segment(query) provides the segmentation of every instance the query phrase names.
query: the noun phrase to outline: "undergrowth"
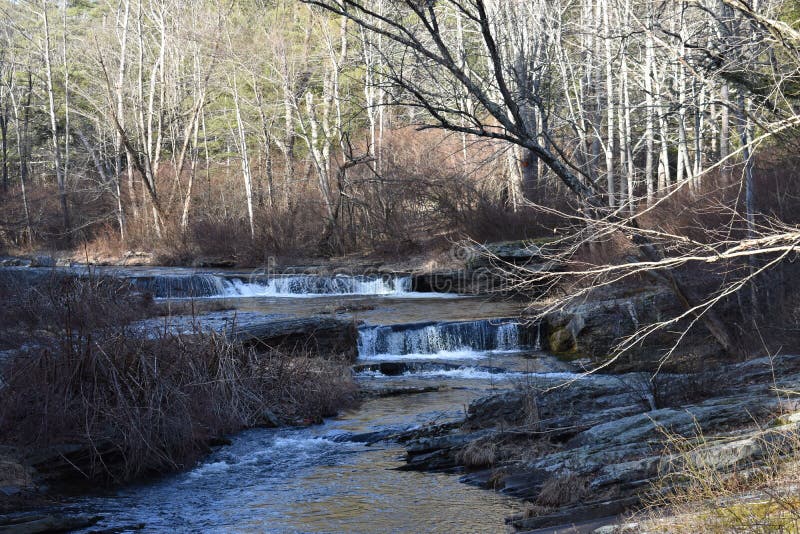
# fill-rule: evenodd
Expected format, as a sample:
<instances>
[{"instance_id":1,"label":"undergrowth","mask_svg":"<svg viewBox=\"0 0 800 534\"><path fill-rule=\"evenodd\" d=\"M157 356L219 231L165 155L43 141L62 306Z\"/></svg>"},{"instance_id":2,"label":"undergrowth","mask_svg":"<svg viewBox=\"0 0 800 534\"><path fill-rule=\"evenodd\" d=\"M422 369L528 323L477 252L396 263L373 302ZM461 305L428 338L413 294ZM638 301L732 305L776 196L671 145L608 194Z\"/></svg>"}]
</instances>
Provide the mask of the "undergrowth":
<instances>
[{"instance_id":1,"label":"undergrowth","mask_svg":"<svg viewBox=\"0 0 800 534\"><path fill-rule=\"evenodd\" d=\"M141 297L117 287L117 281L101 278L73 278L22 288L5 311L3 328L27 329L36 336L4 360L0 373L0 444L31 451L52 447L79 446L86 461L73 467L85 478L121 482L146 474L170 471L189 465L207 451L210 440L247 427L285 423L305 424L315 422L354 402L357 394L346 362L334 356L327 358L301 353L259 352L198 328L187 336L164 331L143 330L135 320L141 313Z\"/></svg>"},{"instance_id":2,"label":"undergrowth","mask_svg":"<svg viewBox=\"0 0 800 534\"><path fill-rule=\"evenodd\" d=\"M797 484L800 479L800 430L797 423L782 424L779 418L775 426L761 430L746 442L736 442L735 438L711 438L699 433L691 437L667 435L668 444L663 456L660 477L645 501L646 507L638 516L638 531L681 533L781 532L792 533L800 532L800 501ZM751 458L746 461L736 461L720 467L720 447L738 447L751 453Z\"/></svg>"}]
</instances>

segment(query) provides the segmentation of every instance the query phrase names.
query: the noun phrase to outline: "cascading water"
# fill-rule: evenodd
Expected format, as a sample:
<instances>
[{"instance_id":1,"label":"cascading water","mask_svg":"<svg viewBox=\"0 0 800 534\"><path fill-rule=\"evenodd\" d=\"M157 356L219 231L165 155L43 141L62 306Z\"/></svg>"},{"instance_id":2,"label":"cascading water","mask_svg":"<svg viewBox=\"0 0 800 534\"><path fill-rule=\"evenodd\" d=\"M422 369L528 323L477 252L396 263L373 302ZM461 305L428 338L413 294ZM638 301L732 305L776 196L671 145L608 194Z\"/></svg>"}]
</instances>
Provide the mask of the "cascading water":
<instances>
[{"instance_id":1,"label":"cascading water","mask_svg":"<svg viewBox=\"0 0 800 534\"><path fill-rule=\"evenodd\" d=\"M156 298L219 297L311 297L331 295L372 295L403 296L411 293L411 278L407 276L325 276L303 275L254 276L248 278L205 273L192 274L137 276L131 278L131 283L137 290L149 292Z\"/></svg>"},{"instance_id":2,"label":"cascading water","mask_svg":"<svg viewBox=\"0 0 800 534\"><path fill-rule=\"evenodd\" d=\"M227 281L225 296L296 296L294 297L329 295L401 295L410 291L411 285L411 277L353 276L323 276L297 275L245 280L234 278Z\"/></svg>"},{"instance_id":3,"label":"cascading water","mask_svg":"<svg viewBox=\"0 0 800 534\"><path fill-rule=\"evenodd\" d=\"M226 281L222 276L206 273L193 273L188 274L137 276L130 278L130 283L135 289L152 294L156 298L210 297L224 294L226 290Z\"/></svg>"},{"instance_id":4,"label":"cascading water","mask_svg":"<svg viewBox=\"0 0 800 534\"><path fill-rule=\"evenodd\" d=\"M512 321L488 320L465 322L424 323L368 327L362 327L359 331L358 349L360 358L367 360L377 360L402 357L423 357L437 355L473 357L478 353L492 351L512 351L520 348L520 332L519 325Z\"/></svg>"}]
</instances>

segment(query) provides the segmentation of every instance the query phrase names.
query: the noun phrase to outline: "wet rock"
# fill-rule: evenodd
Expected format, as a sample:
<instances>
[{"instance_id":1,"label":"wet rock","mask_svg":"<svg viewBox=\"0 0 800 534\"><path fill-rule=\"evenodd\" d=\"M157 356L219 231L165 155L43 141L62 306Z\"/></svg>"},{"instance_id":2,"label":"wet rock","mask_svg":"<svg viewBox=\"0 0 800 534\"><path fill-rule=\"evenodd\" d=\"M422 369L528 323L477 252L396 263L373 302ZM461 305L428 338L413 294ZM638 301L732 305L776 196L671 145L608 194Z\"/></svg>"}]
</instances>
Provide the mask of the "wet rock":
<instances>
[{"instance_id":1,"label":"wet rock","mask_svg":"<svg viewBox=\"0 0 800 534\"><path fill-rule=\"evenodd\" d=\"M364 364L352 366L355 373L372 372L380 373L387 376L398 376L408 373L419 373L429 371L443 371L464 369L463 365L437 362L420 362L402 361L394 362L389 361ZM470 368L478 371L498 374L506 372L506 369L497 367L481 366L471 366Z\"/></svg>"},{"instance_id":2,"label":"wet rock","mask_svg":"<svg viewBox=\"0 0 800 534\"><path fill-rule=\"evenodd\" d=\"M433 292L442 293L457 293L464 294L473 293L468 270L448 270L446 271L436 271L416 274L412 276L412 291L427 293Z\"/></svg>"},{"instance_id":3,"label":"wet rock","mask_svg":"<svg viewBox=\"0 0 800 534\"><path fill-rule=\"evenodd\" d=\"M29 266L31 261L22 258L10 257L5 258L0 258L0 267L10 267Z\"/></svg>"},{"instance_id":4,"label":"wet rock","mask_svg":"<svg viewBox=\"0 0 800 534\"><path fill-rule=\"evenodd\" d=\"M33 490L35 487L33 482L32 471L29 467L24 465L19 459L14 456L0 452L0 496L10 496L21 492Z\"/></svg>"},{"instance_id":5,"label":"wet rock","mask_svg":"<svg viewBox=\"0 0 800 534\"><path fill-rule=\"evenodd\" d=\"M152 265L154 262L154 257L152 253L141 251L135 251L129 250L124 253L119 264L127 266L137 266Z\"/></svg>"},{"instance_id":6,"label":"wet rock","mask_svg":"<svg viewBox=\"0 0 800 534\"><path fill-rule=\"evenodd\" d=\"M774 396L774 386L793 391L800 387L800 355L753 360L701 375L662 375L665 384L656 384L641 372L624 375L547 375L532 377L530 387L484 397L473 401L461 426L431 427L406 435L407 469L464 470L464 454L471 445L489 441L500 447L516 439L528 452L520 456L498 454L500 461L492 472L482 469L467 480L490 487L512 496L538 502L547 487L556 487L564 481L578 480L589 498L563 503L552 512L536 517L513 517L510 524L522 531L573 523L589 522L615 515L638 503L644 491L667 473L683 469L687 462L718 472L723 477L759 468L769 458L792 452L800 434L800 411L800 401ZM679 454L671 451L669 443L676 435L690 439L700 434L706 437L693 452ZM686 390L703 382L712 384L710 398L686 396Z\"/></svg>"},{"instance_id":7,"label":"wet rock","mask_svg":"<svg viewBox=\"0 0 800 534\"><path fill-rule=\"evenodd\" d=\"M357 356L358 330L359 323L350 318L339 318L327 316L315 316L295 318L282 315L271 315L255 312L239 312L234 310L204 313L196 315L176 315L155 319L149 319L137 322L134 326L145 335L167 331L176 335L190 335L202 332L216 332L238 342L264 350L278 349L290 352L297 351L311 355L328 356L345 356L354 361Z\"/></svg>"},{"instance_id":8,"label":"wet rock","mask_svg":"<svg viewBox=\"0 0 800 534\"><path fill-rule=\"evenodd\" d=\"M257 426L261 426L267 428L276 428L281 426L281 421L279 417L271 410L265 409L261 414L257 423Z\"/></svg>"},{"instance_id":9,"label":"wet rock","mask_svg":"<svg viewBox=\"0 0 800 534\"><path fill-rule=\"evenodd\" d=\"M236 261L234 258L216 257L208 257L204 258L198 258L193 263L193 267L204 268L231 268L236 265Z\"/></svg>"},{"instance_id":10,"label":"wet rock","mask_svg":"<svg viewBox=\"0 0 800 534\"><path fill-rule=\"evenodd\" d=\"M363 443L369 445L384 441L388 441L395 438L399 431L390 428L371 432L359 433L355 434L347 433L336 435L330 438L333 442L338 442Z\"/></svg>"},{"instance_id":11,"label":"wet rock","mask_svg":"<svg viewBox=\"0 0 800 534\"><path fill-rule=\"evenodd\" d=\"M137 523L133 524L127 525L105 529L92 529L88 534L129 534L127 533L143 530L147 527L145 523Z\"/></svg>"},{"instance_id":12,"label":"wet rock","mask_svg":"<svg viewBox=\"0 0 800 534\"><path fill-rule=\"evenodd\" d=\"M23 464L32 468L34 475L34 480L37 484L50 485L59 485L82 484L111 474L123 472L126 459L121 448L108 440L98 439L91 443L66 443L43 447L39 447L24 451L20 458Z\"/></svg>"},{"instance_id":13,"label":"wet rock","mask_svg":"<svg viewBox=\"0 0 800 534\"><path fill-rule=\"evenodd\" d=\"M605 362L615 354L615 347L623 338L632 334L639 329L640 325L650 324L681 314L684 310L681 304L671 292L655 289L632 295L612 297L571 304L560 310L548 313L542 321L545 332L543 347L560 356L572 360L587 358L595 365ZM661 359L679 340L679 352L702 352L705 359L695 358L694 361L707 361L722 354L720 348L702 324L697 323L689 330L689 335L680 340L677 333L689 325L681 323L677 326L650 335L644 342L632 347L614 361L605 371L621 372L642 370L655 371L661 363ZM677 362L679 358L673 358L671 362Z\"/></svg>"},{"instance_id":14,"label":"wet rock","mask_svg":"<svg viewBox=\"0 0 800 534\"><path fill-rule=\"evenodd\" d=\"M464 260L464 269L458 269L421 273L414 276L412 285L415 291L424 292L449 292L467 294L513 294L518 292L507 271L523 267L528 274L538 271L555 272L563 269L563 265L548 259L553 253L552 246L545 241L514 241L476 245L466 245L455 250L453 255Z\"/></svg>"},{"instance_id":15,"label":"wet rock","mask_svg":"<svg viewBox=\"0 0 800 534\"><path fill-rule=\"evenodd\" d=\"M554 513L528 518L515 517L509 521L514 528L520 531L527 531L557 525L568 525L581 523L600 518L604 518L620 514L632 506L638 503L638 498L625 498L623 499L599 500L582 504L577 506L560 509Z\"/></svg>"},{"instance_id":16,"label":"wet rock","mask_svg":"<svg viewBox=\"0 0 800 534\"><path fill-rule=\"evenodd\" d=\"M57 263L55 258L53 256L45 255L38 255L31 258L29 266L32 267L55 267Z\"/></svg>"},{"instance_id":17,"label":"wet rock","mask_svg":"<svg viewBox=\"0 0 800 534\"><path fill-rule=\"evenodd\" d=\"M345 355L354 361L358 355L358 323L352 320L318 316L316 317L272 319L257 321L248 321L235 323L226 330L227 335L243 343L271 349L279 348L292 351L297 350L323 355Z\"/></svg>"},{"instance_id":18,"label":"wet rock","mask_svg":"<svg viewBox=\"0 0 800 534\"><path fill-rule=\"evenodd\" d=\"M67 532L90 527L99 522L102 518L98 516L25 513L0 516L0 534L32 534L56 532Z\"/></svg>"},{"instance_id":19,"label":"wet rock","mask_svg":"<svg viewBox=\"0 0 800 534\"><path fill-rule=\"evenodd\" d=\"M363 398L381 398L398 396L411 395L443 391L449 388L447 386L435 385L430 386L400 386L370 389L366 390L361 390L361 394Z\"/></svg>"},{"instance_id":20,"label":"wet rock","mask_svg":"<svg viewBox=\"0 0 800 534\"><path fill-rule=\"evenodd\" d=\"M479 295L495 295L504 296L517 294L518 290L508 276L509 266L501 261L495 264L487 260L486 264L480 263L465 269L448 270L417 273L412 276L412 290L419 292L453 293ZM524 268L529 273L537 271L553 272L562 269L561 265L549 262L538 264L525 264ZM532 288L528 287L526 292Z\"/></svg>"}]
</instances>

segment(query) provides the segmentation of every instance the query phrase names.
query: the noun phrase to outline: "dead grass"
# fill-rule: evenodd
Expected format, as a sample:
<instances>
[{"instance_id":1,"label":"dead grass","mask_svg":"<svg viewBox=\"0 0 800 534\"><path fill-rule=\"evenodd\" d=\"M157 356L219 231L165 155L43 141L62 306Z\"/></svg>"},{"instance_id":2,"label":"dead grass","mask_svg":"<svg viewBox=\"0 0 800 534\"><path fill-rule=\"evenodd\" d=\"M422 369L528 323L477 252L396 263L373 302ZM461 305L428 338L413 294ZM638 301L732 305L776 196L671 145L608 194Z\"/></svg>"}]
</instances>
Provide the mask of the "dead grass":
<instances>
[{"instance_id":1,"label":"dead grass","mask_svg":"<svg viewBox=\"0 0 800 534\"><path fill-rule=\"evenodd\" d=\"M646 508L635 517L644 532L704 533L757 532L800 533L800 502L797 483L800 479L800 436L796 425L792 424L765 429L756 435L755 444L762 451L757 460L739 462L727 469L717 467L715 452L708 450L716 441L699 434L692 437L669 436L661 478L652 488L645 502Z\"/></svg>"},{"instance_id":2,"label":"dead grass","mask_svg":"<svg viewBox=\"0 0 800 534\"><path fill-rule=\"evenodd\" d=\"M573 504L580 501L588 495L588 484L586 479L575 474L575 473L567 471L556 475L546 480L543 485L536 499L535 504L547 508L556 508Z\"/></svg>"},{"instance_id":3,"label":"dead grass","mask_svg":"<svg viewBox=\"0 0 800 534\"><path fill-rule=\"evenodd\" d=\"M468 467L490 467L495 464L498 458L498 449L497 444L490 438L484 439L479 439L471 442L457 453L456 460L458 463Z\"/></svg>"},{"instance_id":4,"label":"dead grass","mask_svg":"<svg viewBox=\"0 0 800 534\"><path fill-rule=\"evenodd\" d=\"M75 280L34 287L16 303L37 330L47 332L14 355L2 368L3 386L0 390L0 444L31 451L73 444L86 451L84 464L74 466L87 478L114 481L129 480L145 474L170 471L188 466L208 450L209 440L255 425L280 423L311 424L355 402L356 393L347 362L295 353L261 353L231 342L221 336L198 331L184 336L160 332L143 333L129 324L131 315L114 318L115 311L134 308L135 294L110 292L109 282Z\"/></svg>"}]
</instances>

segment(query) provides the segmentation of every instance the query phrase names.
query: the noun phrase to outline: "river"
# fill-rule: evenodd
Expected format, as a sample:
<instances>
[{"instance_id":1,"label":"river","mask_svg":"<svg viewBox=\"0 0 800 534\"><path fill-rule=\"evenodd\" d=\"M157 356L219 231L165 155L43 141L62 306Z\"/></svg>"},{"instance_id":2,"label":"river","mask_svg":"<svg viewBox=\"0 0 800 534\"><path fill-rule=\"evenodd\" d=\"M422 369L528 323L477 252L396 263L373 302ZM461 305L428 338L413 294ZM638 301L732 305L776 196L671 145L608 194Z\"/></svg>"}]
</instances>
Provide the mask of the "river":
<instances>
[{"instance_id":1,"label":"river","mask_svg":"<svg viewBox=\"0 0 800 534\"><path fill-rule=\"evenodd\" d=\"M102 516L103 520L87 532L99 530L165 532L503 532L504 518L519 510L522 503L504 495L463 484L456 473L422 473L397 469L404 465L404 449L398 443L372 440L380 433L410 429L433 422L442 422L459 418L472 399L493 391L513 387L532 374L554 372L551 359L535 350L535 340L524 340L514 319L523 306L518 302L443 294L413 293L406 278L368 279L361 277L262 277L251 281L231 274L193 273L178 269L125 272L162 299L174 302L196 297L199 310L211 305L251 313L293 316L340 312L364 322L359 331L359 359L353 371L362 388L378 390L425 386L424 393L369 398L356 409L313 427L250 430L231 437L232 445L220 447L198 465L186 471L107 492L77 498L65 504L65 510Z\"/></svg>"}]
</instances>

